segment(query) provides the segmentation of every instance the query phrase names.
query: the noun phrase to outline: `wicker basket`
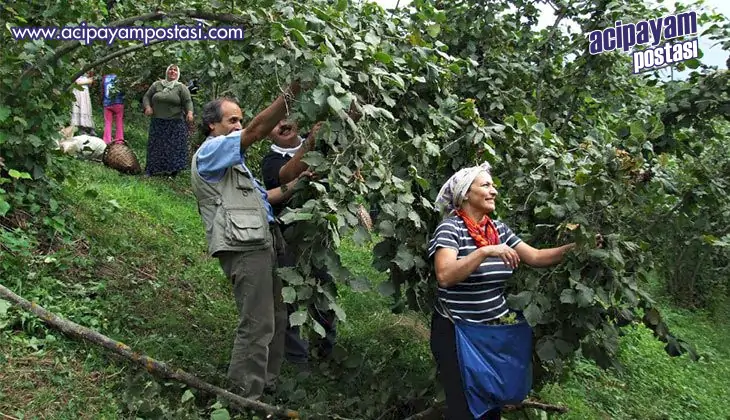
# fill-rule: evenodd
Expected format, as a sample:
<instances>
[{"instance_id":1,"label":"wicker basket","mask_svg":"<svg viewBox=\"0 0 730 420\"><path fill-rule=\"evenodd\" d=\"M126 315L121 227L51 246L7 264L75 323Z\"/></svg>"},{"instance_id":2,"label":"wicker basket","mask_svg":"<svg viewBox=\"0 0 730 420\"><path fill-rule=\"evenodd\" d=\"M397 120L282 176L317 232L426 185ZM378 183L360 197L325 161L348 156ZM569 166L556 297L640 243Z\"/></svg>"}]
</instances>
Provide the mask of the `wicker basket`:
<instances>
[{"instance_id":1,"label":"wicker basket","mask_svg":"<svg viewBox=\"0 0 730 420\"><path fill-rule=\"evenodd\" d=\"M141 174L142 170L141 167L134 153L130 147L124 143L112 143L107 146L102 157L102 162L109 167L117 170L122 173L133 175Z\"/></svg>"}]
</instances>

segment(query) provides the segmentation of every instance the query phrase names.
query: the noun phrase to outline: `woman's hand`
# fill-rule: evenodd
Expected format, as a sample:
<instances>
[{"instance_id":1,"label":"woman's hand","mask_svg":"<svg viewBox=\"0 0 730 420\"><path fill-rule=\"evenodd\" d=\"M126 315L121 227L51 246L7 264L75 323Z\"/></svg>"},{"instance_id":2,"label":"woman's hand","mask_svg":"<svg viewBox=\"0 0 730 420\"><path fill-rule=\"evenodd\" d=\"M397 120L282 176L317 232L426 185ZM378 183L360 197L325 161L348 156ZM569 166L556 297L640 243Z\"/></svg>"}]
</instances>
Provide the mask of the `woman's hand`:
<instances>
[{"instance_id":1,"label":"woman's hand","mask_svg":"<svg viewBox=\"0 0 730 420\"><path fill-rule=\"evenodd\" d=\"M188 123L192 123L194 121L194 117L192 111L188 111L186 118L186 119Z\"/></svg>"},{"instance_id":2,"label":"woman's hand","mask_svg":"<svg viewBox=\"0 0 730 420\"><path fill-rule=\"evenodd\" d=\"M144 109L144 114L147 116L149 116L153 114L153 111L151 107L150 106L146 106Z\"/></svg>"},{"instance_id":3,"label":"woman's hand","mask_svg":"<svg viewBox=\"0 0 730 420\"><path fill-rule=\"evenodd\" d=\"M487 257L497 257L501 259L505 264L514 269L519 265L520 258L517 252L513 249L505 244L498 245L494 245L483 247L485 253Z\"/></svg>"}]
</instances>

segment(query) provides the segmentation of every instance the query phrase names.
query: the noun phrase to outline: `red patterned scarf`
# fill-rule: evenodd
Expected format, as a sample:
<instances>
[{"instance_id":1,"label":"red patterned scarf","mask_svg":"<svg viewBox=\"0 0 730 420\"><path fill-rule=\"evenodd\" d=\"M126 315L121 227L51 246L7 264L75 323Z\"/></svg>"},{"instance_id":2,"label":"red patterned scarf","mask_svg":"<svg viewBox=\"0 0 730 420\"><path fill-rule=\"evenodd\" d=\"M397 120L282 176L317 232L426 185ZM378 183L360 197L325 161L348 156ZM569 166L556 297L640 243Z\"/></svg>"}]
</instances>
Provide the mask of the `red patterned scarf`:
<instances>
[{"instance_id":1,"label":"red patterned scarf","mask_svg":"<svg viewBox=\"0 0 730 420\"><path fill-rule=\"evenodd\" d=\"M478 224L471 219L462 209L456 209L455 212L464 222L470 235L474 240L478 247L481 247L491 245L498 245L500 242L497 230L492 220L486 215L484 217Z\"/></svg>"}]
</instances>

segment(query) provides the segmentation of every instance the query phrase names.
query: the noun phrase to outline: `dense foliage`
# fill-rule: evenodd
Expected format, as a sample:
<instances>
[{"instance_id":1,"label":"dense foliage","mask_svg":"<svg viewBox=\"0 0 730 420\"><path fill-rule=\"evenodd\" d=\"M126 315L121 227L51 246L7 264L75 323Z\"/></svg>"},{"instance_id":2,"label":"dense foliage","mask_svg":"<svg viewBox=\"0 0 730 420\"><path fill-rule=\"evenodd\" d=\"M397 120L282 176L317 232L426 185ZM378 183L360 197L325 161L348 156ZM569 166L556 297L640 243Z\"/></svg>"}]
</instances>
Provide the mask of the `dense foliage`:
<instances>
[{"instance_id":1,"label":"dense foliage","mask_svg":"<svg viewBox=\"0 0 730 420\"><path fill-rule=\"evenodd\" d=\"M206 2L202 1L118 2L110 9L101 1L86 0L61 7L53 2L9 2L0 9L1 26L60 26L83 21L109 25L168 25L202 19L210 24L246 26L245 41L159 43L107 62L101 58L135 43L81 45L48 41L14 42L4 31L0 78L0 210L4 223L2 254L12 254L22 232L11 230L19 213L32 213L52 231L66 229L52 193L65 171L54 163L52 147L59 128L66 124L72 96L67 88L80 68L99 60L96 71L116 70L131 92L161 76L168 62L179 62L185 79L196 78L203 87L197 102L223 94L237 95L250 118L295 78L311 86L290 111L303 127L327 119L319 149L305 157L323 180L304 185L295 200L300 207L284 216L287 221L300 221L295 231L302 254L298 270L285 270L285 300L302 305L315 301L345 317L332 290L322 287L310 276L310 264L324 266L340 280L360 289L368 282L349 273L340 263L336 252L343 234L365 242L370 234L356 221L357 203L377 207L375 265L390 276L380 290L396 298L395 310L408 306L430 312L435 280L425 253L428 238L441 218L432 204L442 182L459 167L490 160L500 189L499 217L533 246L553 246L573 239L580 245L566 262L551 270L520 269L509 302L535 327L536 355L544 362L560 362L579 350L605 367L614 362L620 326L642 319L664 342L670 355L684 353L690 346L672 336L643 288L648 273L656 267L667 274L669 289L678 295L690 294L693 305L728 296L728 217L727 73L686 63L697 69L686 82L659 82L655 75L631 75L628 56L617 53L589 56L584 32L613 25L615 20L634 21L675 12L636 1L619 3L606 1L548 2L559 17L555 26L537 31L538 8L525 1L414 1L411 8L388 13L376 5L326 1ZM718 22L702 35L728 42L728 26L717 13L699 13L700 23ZM291 321L321 330L304 309L292 315ZM582 33L566 33L556 29L561 20L578 23ZM354 104L364 117L356 125L345 113ZM594 236L600 232L606 239L605 249L595 249Z\"/></svg>"}]
</instances>

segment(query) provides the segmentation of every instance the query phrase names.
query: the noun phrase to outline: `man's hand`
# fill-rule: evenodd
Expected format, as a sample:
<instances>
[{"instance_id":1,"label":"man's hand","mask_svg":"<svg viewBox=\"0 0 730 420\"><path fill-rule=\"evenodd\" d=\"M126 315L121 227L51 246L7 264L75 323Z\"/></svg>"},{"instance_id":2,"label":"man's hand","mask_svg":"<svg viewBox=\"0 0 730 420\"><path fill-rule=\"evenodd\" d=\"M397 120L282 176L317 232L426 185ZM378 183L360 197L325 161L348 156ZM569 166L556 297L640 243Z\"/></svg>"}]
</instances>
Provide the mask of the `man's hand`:
<instances>
[{"instance_id":1,"label":"man's hand","mask_svg":"<svg viewBox=\"0 0 730 420\"><path fill-rule=\"evenodd\" d=\"M314 125L310 131L307 141L307 150L314 150L317 135L323 123L321 120Z\"/></svg>"},{"instance_id":2,"label":"man's hand","mask_svg":"<svg viewBox=\"0 0 730 420\"><path fill-rule=\"evenodd\" d=\"M306 170L299 174L299 175L296 180L297 182L303 178L308 177L310 178L314 176L313 172Z\"/></svg>"},{"instance_id":3,"label":"man's hand","mask_svg":"<svg viewBox=\"0 0 730 420\"><path fill-rule=\"evenodd\" d=\"M296 96L301 92L302 88L301 83L299 80L295 80L295 81L291 83L287 89L284 91L294 96Z\"/></svg>"},{"instance_id":4,"label":"man's hand","mask_svg":"<svg viewBox=\"0 0 730 420\"><path fill-rule=\"evenodd\" d=\"M149 116L153 114L153 111L151 107L150 106L146 106L144 109L144 114L147 116Z\"/></svg>"},{"instance_id":5,"label":"man's hand","mask_svg":"<svg viewBox=\"0 0 730 420\"><path fill-rule=\"evenodd\" d=\"M194 117L192 111L188 111L186 118L186 119L188 123L192 123L194 121Z\"/></svg>"}]
</instances>

